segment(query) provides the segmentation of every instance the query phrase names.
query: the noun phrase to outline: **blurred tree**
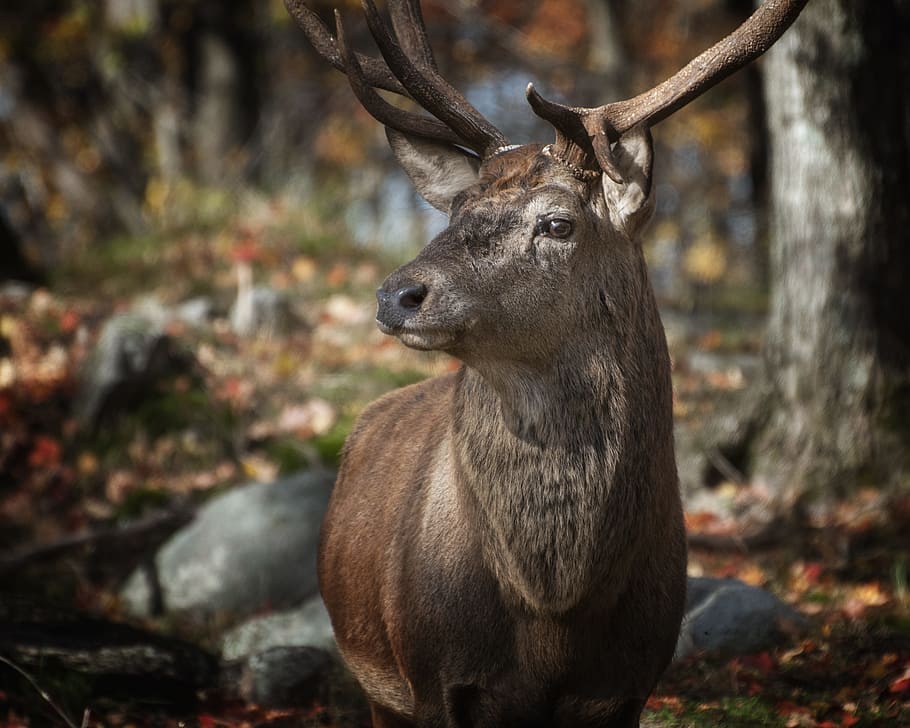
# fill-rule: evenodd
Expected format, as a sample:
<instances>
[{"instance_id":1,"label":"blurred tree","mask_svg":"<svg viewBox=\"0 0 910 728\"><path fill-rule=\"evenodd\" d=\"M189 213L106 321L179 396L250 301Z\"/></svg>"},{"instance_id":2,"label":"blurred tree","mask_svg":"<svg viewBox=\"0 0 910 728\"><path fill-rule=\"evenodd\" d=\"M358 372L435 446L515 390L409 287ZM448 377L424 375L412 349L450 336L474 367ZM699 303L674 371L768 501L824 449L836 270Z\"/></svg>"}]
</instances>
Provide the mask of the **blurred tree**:
<instances>
[{"instance_id":1,"label":"blurred tree","mask_svg":"<svg viewBox=\"0 0 910 728\"><path fill-rule=\"evenodd\" d=\"M586 5L589 34L589 44L588 63L591 69L612 80L620 76L627 64L618 16L620 3L615 0L588 0Z\"/></svg>"},{"instance_id":2,"label":"blurred tree","mask_svg":"<svg viewBox=\"0 0 910 728\"><path fill-rule=\"evenodd\" d=\"M768 483L789 503L842 495L861 485L910 486L910 206L906 203L910 182L910 0L814 0L767 56L764 78L770 137L770 215L772 300L765 346L766 388L739 451L754 480Z\"/></svg>"},{"instance_id":3,"label":"blurred tree","mask_svg":"<svg viewBox=\"0 0 910 728\"><path fill-rule=\"evenodd\" d=\"M0 282L7 280L15 280L36 283L43 282L43 278L32 262L28 260L22 248L21 239L10 222L2 206L0 206Z\"/></svg>"}]
</instances>

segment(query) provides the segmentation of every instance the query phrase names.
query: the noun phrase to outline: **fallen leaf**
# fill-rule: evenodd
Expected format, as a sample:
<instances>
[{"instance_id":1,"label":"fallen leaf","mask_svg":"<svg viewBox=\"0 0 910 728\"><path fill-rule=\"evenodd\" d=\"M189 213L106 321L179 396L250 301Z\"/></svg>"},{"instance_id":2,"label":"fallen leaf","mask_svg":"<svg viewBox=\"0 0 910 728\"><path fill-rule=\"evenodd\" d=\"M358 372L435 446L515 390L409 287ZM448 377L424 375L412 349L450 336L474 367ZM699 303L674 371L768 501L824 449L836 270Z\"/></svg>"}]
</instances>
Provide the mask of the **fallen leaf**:
<instances>
[{"instance_id":1,"label":"fallen leaf","mask_svg":"<svg viewBox=\"0 0 910 728\"><path fill-rule=\"evenodd\" d=\"M759 587L763 586L768 582L768 578L765 572L755 563L749 562L738 573L740 580L752 586Z\"/></svg>"},{"instance_id":2,"label":"fallen leaf","mask_svg":"<svg viewBox=\"0 0 910 728\"><path fill-rule=\"evenodd\" d=\"M30 467L37 469L53 467L59 464L62 456L62 449L58 440L49 436L44 435L40 435L35 438L31 452L29 453L28 460Z\"/></svg>"},{"instance_id":3,"label":"fallen leaf","mask_svg":"<svg viewBox=\"0 0 910 728\"><path fill-rule=\"evenodd\" d=\"M349 268L345 265L341 263L336 263L328 272L326 275L326 282L333 287L339 287L343 285L348 281L350 274Z\"/></svg>"},{"instance_id":4,"label":"fallen leaf","mask_svg":"<svg viewBox=\"0 0 910 728\"><path fill-rule=\"evenodd\" d=\"M889 692L893 694L903 693L910 689L910 668L907 668L899 677L891 681L889 685Z\"/></svg>"},{"instance_id":5,"label":"fallen leaf","mask_svg":"<svg viewBox=\"0 0 910 728\"><path fill-rule=\"evenodd\" d=\"M684 705L681 699L676 696L652 696L647 699L646 707L650 710L656 711L663 710L667 710L678 716L684 712Z\"/></svg>"}]
</instances>

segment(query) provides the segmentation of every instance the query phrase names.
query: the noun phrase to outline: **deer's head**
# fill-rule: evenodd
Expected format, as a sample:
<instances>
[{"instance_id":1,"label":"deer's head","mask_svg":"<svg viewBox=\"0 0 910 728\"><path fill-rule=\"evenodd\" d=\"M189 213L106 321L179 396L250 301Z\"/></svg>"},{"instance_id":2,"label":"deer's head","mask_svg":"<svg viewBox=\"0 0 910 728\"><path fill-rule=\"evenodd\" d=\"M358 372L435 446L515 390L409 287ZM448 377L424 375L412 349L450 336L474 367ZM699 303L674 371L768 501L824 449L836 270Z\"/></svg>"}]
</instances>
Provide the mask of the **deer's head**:
<instances>
[{"instance_id":1,"label":"deer's head","mask_svg":"<svg viewBox=\"0 0 910 728\"><path fill-rule=\"evenodd\" d=\"M389 0L390 29L371 0L362 0L366 17L383 59L359 55L348 47L338 12L334 37L318 17L299 0L285 0L288 8L323 57L345 73L363 106L385 126L393 152L423 198L449 215L449 225L415 259L392 273L377 291L379 327L413 348L445 350L473 364L502 358L526 364L549 359L564 341L604 315L619 318L644 281L640 234L651 210L651 144L649 128L764 52L794 20L808 0L767 0L740 28L655 88L631 99L593 108L568 107L545 100L529 84L526 95L534 112L552 124L557 134L553 144L513 145L437 72L417 0ZM377 87L412 99L433 116L417 114L392 105L375 92Z\"/></svg>"},{"instance_id":2,"label":"deer's head","mask_svg":"<svg viewBox=\"0 0 910 728\"><path fill-rule=\"evenodd\" d=\"M633 278L641 255L638 233L650 212L650 139L645 129L625 135L613 149L624 178L619 184L597 172L567 165L549 146L529 145L498 150L479 162L436 142L390 131L388 136L397 158L426 199L449 215L450 223L415 259L392 273L379 288L377 321L381 329L414 348L446 350L471 363L489 362L503 356L519 364L546 361L588 322L596 322L625 284L618 280Z\"/></svg>"}]
</instances>

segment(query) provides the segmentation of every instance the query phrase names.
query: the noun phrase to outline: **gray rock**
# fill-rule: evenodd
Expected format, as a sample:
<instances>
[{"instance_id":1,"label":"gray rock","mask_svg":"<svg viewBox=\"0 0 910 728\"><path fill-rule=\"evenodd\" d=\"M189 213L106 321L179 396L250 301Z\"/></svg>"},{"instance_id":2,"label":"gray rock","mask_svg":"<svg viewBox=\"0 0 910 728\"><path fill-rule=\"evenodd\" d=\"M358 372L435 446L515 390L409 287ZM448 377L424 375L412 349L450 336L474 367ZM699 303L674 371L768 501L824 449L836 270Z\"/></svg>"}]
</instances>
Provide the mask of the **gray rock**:
<instances>
[{"instance_id":1,"label":"gray rock","mask_svg":"<svg viewBox=\"0 0 910 728\"><path fill-rule=\"evenodd\" d=\"M194 521L171 538L156 554L155 563L164 612L191 621L205 622L216 616L225 620L238 619L266 609L280 609L301 603L316 593L316 554L319 530L334 479L333 472L306 472L270 483L255 483L242 486L212 500L199 510ZM144 572L136 571L128 579L121 593L125 606L135 615L148 616L154 601L154 585Z\"/></svg>"},{"instance_id":2,"label":"gray rock","mask_svg":"<svg viewBox=\"0 0 910 728\"><path fill-rule=\"evenodd\" d=\"M677 423L674 429L675 448L678 474L681 492L686 500L686 510L692 510L687 499L704 490L705 478L711 468L699 430L690 425Z\"/></svg>"},{"instance_id":3,"label":"gray rock","mask_svg":"<svg viewBox=\"0 0 910 728\"><path fill-rule=\"evenodd\" d=\"M237 673L237 683L241 697L247 701L266 708L286 708L310 704L319 697L334 664L331 655L323 650L311 647L274 647L253 655L238 664L238 669L228 668L230 673Z\"/></svg>"},{"instance_id":4,"label":"gray rock","mask_svg":"<svg viewBox=\"0 0 910 728\"><path fill-rule=\"evenodd\" d=\"M132 311L114 316L103 325L96 347L88 357L82 371L76 399L76 414L86 424L95 426L128 410L151 391L155 383L166 376L191 369L192 357L178 347L165 331L168 315L165 309L153 301L146 301Z\"/></svg>"},{"instance_id":5,"label":"gray rock","mask_svg":"<svg viewBox=\"0 0 910 728\"><path fill-rule=\"evenodd\" d=\"M204 296L199 296L187 300L174 307L173 312L173 317L178 320L190 326L198 328L208 324L213 317L215 312L215 307L211 298Z\"/></svg>"},{"instance_id":6,"label":"gray rock","mask_svg":"<svg viewBox=\"0 0 910 728\"><path fill-rule=\"evenodd\" d=\"M700 373L726 372L732 374L738 374L748 380L754 378L761 364L761 359L758 355L750 353L721 353L693 349L687 353L687 366L690 371Z\"/></svg>"},{"instance_id":7,"label":"gray rock","mask_svg":"<svg viewBox=\"0 0 910 728\"><path fill-rule=\"evenodd\" d=\"M24 304L35 290L33 285L20 281L14 280L0 281L0 298L5 299L13 303Z\"/></svg>"},{"instance_id":8,"label":"gray rock","mask_svg":"<svg viewBox=\"0 0 910 728\"><path fill-rule=\"evenodd\" d=\"M259 617L254 617L228 631L222 638L222 658L227 659L236 659L278 646L311 646L327 649L334 649L335 643L332 629L328 614L321 598L317 595L296 608Z\"/></svg>"},{"instance_id":9,"label":"gray rock","mask_svg":"<svg viewBox=\"0 0 910 728\"><path fill-rule=\"evenodd\" d=\"M769 592L734 579L723 579L703 577L689 577L686 610L674 658L678 660L693 652L708 651L726 655L748 654L775 646L798 630L805 628L806 621L803 616Z\"/></svg>"},{"instance_id":10,"label":"gray rock","mask_svg":"<svg viewBox=\"0 0 910 728\"><path fill-rule=\"evenodd\" d=\"M267 337L286 334L301 324L293 311L287 294L262 285L249 288L242 288L230 310L229 317L232 330L239 336L248 337L255 335Z\"/></svg>"}]
</instances>

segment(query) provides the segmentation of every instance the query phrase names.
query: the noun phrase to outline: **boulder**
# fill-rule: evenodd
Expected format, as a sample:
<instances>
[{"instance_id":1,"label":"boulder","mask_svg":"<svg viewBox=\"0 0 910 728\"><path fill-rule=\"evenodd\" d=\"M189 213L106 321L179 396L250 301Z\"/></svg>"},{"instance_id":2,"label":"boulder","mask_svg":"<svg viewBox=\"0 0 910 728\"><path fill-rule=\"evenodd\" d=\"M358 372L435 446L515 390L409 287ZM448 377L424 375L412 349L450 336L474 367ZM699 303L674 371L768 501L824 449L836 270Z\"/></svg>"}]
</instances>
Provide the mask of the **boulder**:
<instances>
[{"instance_id":1,"label":"boulder","mask_svg":"<svg viewBox=\"0 0 910 728\"><path fill-rule=\"evenodd\" d=\"M775 646L805 627L807 621L801 614L766 590L748 585L738 580L703 577L689 577L686 611L677 644L675 659L678 660L694 652L707 651L729 656L749 654Z\"/></svg>"},{"instance_id":2,"label":"boulder","mask_svg":"<svg viewBox=\"0 0 910 728\"><path fill-rule=\"evenodd\" d=\"M76 414L82 422L93 428L110 421L132 408L152 391L156 382L177 373L191 371L194 358L181 348L164 330L170 314L157 302L150 300L137 306L134 310L113 316L103 326L97 343L83 367L75 403Z\"/></svg>"},{"instance_id":3,"label":"boulder","mask_svg":"<svg viewBox=\"0 0 910 728\"><path fill-rule=\"evenodd\" d=\"M277 709L311 705L313 701L321 698L326 688L326 683L333 671L335 663L331 655L323 650L311 647L273 647L238 661L225 663L222 669L222 680L226 685L228 694L235 689L244 700L266 708Z\"/></svg>"},{"instance_id":4,"label":"boulder","mask_svg":"<svg viewBox=\"0 0 910 728\"><path fill-rule=\"evenodd\" d=\"M215 306L211 298L204 296L198 296L187 300L175 306L172 312L173 318L193 328L201 328L209 324L215 315Z\"/></svg>"},{"instance_id":5,"label":"boulder","mask_svg":"<svg viewBox=\"0 0 910 728\"><path fill-rule=\"evenodd\" d=\"M221 646L223 659L237 659L275 647L284 646L309 646L333 650L335 646L332 628L327 611L320 597L316 595L294 609L251 618L230 630L223 636Z\"/></svg>"},{"instance_id":6,"label":"boulder","mask_svg":"<svg viewBox=\"0 0 910 728\"><path fill-rule=\"evenodd\" d=\"M172 536L155 555L153 578L139 569L129 577L120 595L130 612L138 616L149 616L156 601L156 579L160 588L160 600L163 612L193 622L205 623L215 617L227 621L238 619L269 609L279 609L301 604L317 592L316 557L319 529L334 480L334 474L327 471L309 471L268 483L254 483L241 486L211 500L198 511L195 520Z\"/></svg>"},{"instance_id":7,"label":"boulder","mask_svg":"<svg viewBox=\"0 0 910 728\"><path fill-rule=\"evenodd\" d=\"M287 334L303 325L300 320L293 311L289 297L285 293L263 285L241 288L229 313L230 328L239 336L244 337L260 336L269 337Z\"/></svg>"}]
</instances>

